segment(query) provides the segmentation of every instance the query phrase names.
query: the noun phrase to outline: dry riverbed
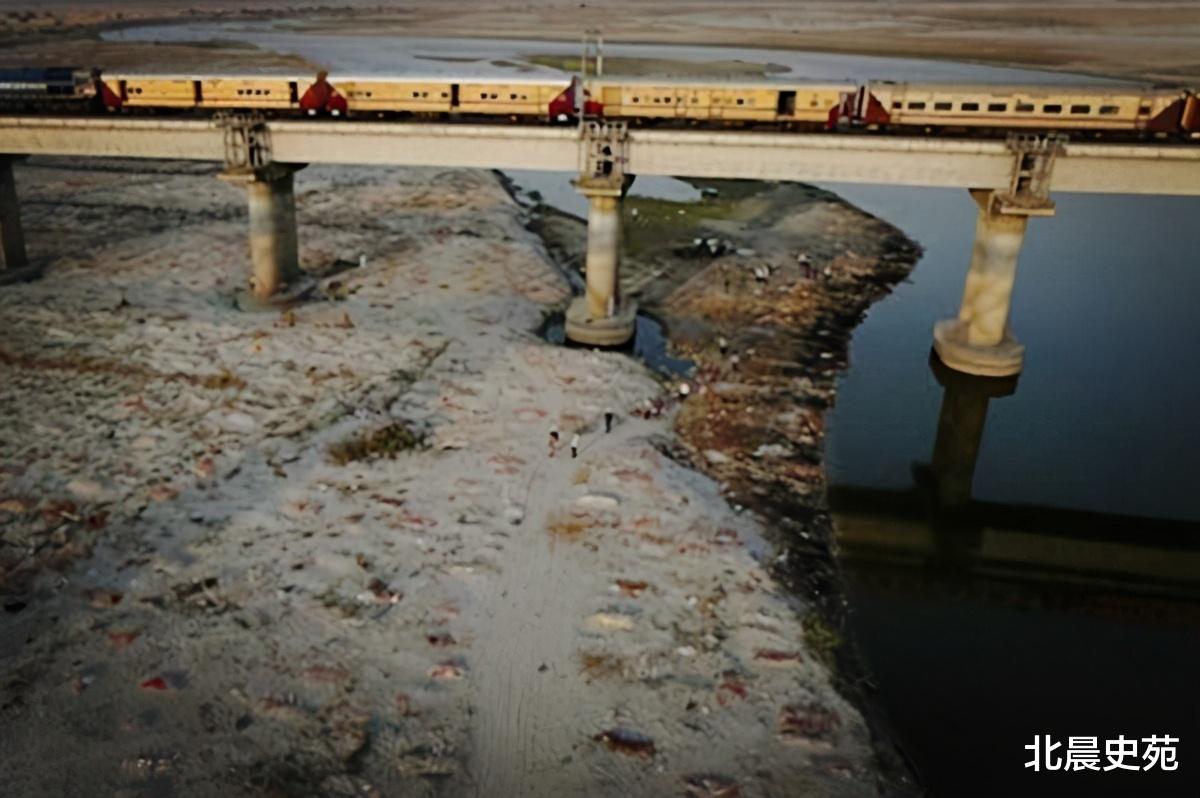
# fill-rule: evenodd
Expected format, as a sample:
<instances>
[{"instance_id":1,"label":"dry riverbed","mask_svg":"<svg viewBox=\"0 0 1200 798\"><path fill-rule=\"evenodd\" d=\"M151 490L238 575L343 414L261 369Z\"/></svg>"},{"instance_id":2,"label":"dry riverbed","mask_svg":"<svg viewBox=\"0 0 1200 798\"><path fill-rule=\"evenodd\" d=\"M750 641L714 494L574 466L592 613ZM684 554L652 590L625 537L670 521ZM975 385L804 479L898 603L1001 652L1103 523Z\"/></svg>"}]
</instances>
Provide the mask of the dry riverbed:
<instances>
[{"instance_id":1,"label":"dry riverbed","mask_svg":"<svg viewBox=\"0 0 1200 798\"><path fill-rule=\"evenodd\" d=\"M836 691L812 620L819 603L791 592L770 564L779 553L760 517L731 505L720 483L684 464L690 452L740 493L740 455L722 441L698 444L698 426L726 435L714 402L746 393L746 378L712 378L681 406L644 367L622 354L553 347L533 334L548 310L565 305L568 285L497 178L486 172L309 167L297 179L303 262L320 279L307 302L268 312L238 309L236 296L248 273L244 197L203 165L90 162L88 168L35 158L16 167L32 258L47 270L39 281L0 288L0 424L0 726L7 795L95 794L548 795L863 795L877 792L881 773L862 714ZM549 446L550 426L583 439L579 458ZM746 375L758 373L756 340L738 335ZM853 220L813 210L811 233ZM798 425L821 416L809 401L793 407ZM601 415L611 406L617 424L605 435ZM698 332L697 357L713 336ZM694 307L707 293L680 293Z\"/></svg>"}]
</instances>

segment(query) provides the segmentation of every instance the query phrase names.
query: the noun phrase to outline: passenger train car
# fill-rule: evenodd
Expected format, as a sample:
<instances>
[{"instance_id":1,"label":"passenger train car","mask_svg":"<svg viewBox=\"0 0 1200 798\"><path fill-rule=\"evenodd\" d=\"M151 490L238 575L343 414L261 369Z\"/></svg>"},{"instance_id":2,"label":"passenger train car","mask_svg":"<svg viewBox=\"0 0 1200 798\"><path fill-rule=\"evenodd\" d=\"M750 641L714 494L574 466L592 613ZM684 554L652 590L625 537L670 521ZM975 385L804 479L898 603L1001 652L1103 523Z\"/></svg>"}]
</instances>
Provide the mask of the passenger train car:
<instances>
[{"instance_id":1,"label":"passenger train car","mask_svg":"<svg viewBox=\"0 0 1200 798\"><path fill-rule=\"evenodd\" d=\"M61 68L55 69L0 70L0 110L39 112L70 108L81 112L148 113L209 113L219 110L241 110L281 116L541 121L548 123L576 122L581 116L625 121L635 126L690 125L717 127L763 127L786 130L841 129L902 132L998 134L1013 130L1085 132L1096 135L1200 138L1200 98L1196 91L1119 86L1054 86L964 85L872 81L862 84L773 81L727 82L634 78L486 78L341 76L136 74Z\"/></svg>"},{"instance_id":2,"label":"passenger train car","mask_svg":"<svg viewBox=\"0 0 1200 798\"><path fill-rule=\"evenodd\" d=\"M1159 132L1200 131L1200 102L1193 91L1115 86L1062 86L950 85L874 81L865 84L843 100L838 116L849 123L870 126L936 128L1029 128L1045 130L1090 131L1113 130Z\"/></svg>"}]
</instances>

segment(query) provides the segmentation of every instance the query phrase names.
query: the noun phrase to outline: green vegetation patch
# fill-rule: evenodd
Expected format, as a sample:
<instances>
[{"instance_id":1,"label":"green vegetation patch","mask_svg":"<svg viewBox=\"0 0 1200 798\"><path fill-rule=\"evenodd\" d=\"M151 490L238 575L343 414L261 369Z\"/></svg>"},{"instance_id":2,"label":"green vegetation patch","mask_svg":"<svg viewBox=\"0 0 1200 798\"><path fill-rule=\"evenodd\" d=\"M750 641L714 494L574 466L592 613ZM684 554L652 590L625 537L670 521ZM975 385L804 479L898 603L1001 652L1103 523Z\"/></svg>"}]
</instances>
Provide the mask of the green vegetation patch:
<instances>
[{"instance_id":1,"label":"green vegetation patch","mask_svg":"<svg viewBox=\"0 0 1200 798\"><path fill-rule=\"evenodd\" d=\"M394 459L399 453L423 447L425 443L423 436L418 435L404 425L397 422L376 429L359 431L344 439L330 445L328 451L330 459L338 465L346 465L352 462L368 461L380 458Z\"/></svg>"},{"instance_id":2,"label":"green vegetation patch","mask_svg":"<svg viewBox=\"0 0 1200 798\"><path fill-rule=\"evenodd\" d=\"M817 660L832 670L835 668L837 651L842 643L842 639L838 633L828 626L818 614L814 612L804 616L801 623L806 647Z\"/></svg>"}]
</instances>

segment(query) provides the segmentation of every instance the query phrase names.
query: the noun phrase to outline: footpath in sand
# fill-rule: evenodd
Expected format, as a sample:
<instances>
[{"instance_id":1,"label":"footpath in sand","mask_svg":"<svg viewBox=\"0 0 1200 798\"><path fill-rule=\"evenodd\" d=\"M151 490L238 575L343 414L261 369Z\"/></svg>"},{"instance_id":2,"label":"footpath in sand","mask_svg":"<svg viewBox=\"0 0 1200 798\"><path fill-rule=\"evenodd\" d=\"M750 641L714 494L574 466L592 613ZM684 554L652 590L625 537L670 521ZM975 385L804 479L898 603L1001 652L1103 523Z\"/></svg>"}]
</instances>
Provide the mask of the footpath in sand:
<instances>
[{"instance_id":1,"label":"footpath in sand","mask_svg":"<svg viewBox=\"0 0 1200 798\"><path fill-rule=\"evenodd\" d=\"M296 178L303 263L321 278L310 301L271 313L238 310L234 299L248 272L244 196L204 166L89 163L88 168L35 159L16 168L32 258L47 267L42 280L0 288L0 762L5 795L874 795L876 771L863 719L831 688L830 675L803 643L802 606L772 579L758 521L729 507L715 482L670 460L674 402L647 418L639 410L666 393L644 368L624 355L554 347L535 336L545 310L565 304L567 287L498 180L487 172L309 167ZM549 457L550 426L562 430L563 444ZM578 432L583 451L573 460L565 444ZM617 422L606 435L602 414L611 406Z\"/></svg>"}]
</instances>

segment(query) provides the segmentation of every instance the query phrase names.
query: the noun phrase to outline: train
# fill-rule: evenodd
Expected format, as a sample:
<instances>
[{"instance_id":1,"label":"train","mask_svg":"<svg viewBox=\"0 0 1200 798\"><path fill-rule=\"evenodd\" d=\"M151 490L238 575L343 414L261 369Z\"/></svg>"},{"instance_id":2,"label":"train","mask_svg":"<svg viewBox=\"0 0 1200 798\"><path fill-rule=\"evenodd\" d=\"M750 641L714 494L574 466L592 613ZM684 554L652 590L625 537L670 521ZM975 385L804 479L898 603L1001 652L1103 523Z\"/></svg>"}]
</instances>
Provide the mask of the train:
<instances>
[{"instance_id":1,"label":"train","mask_svg":"<svg viewBox=\"0 0 1200 798\"><path fill-rule=\"evenodd\" d=\"M1200 93L1193 89L1106 85L1033 86L980 84L968 85L876 80L857 83L787 81L723 82L644 78L514 77L474 78L331 75L215 75L108 73L97 69L61 68L0 70L0 111L31 113L69 110L92 113L159 114L249 110L271 116L311 116L337 118L385 118L537 121L548 124L577 122L580 118L621 120L635 126L688 125L719 127L767 127L784 130L843 130L942 133L1000 133L1019 130L1200 140Z\"/></svg>"}]
</instances>

